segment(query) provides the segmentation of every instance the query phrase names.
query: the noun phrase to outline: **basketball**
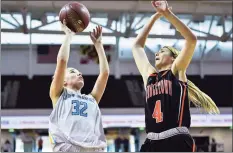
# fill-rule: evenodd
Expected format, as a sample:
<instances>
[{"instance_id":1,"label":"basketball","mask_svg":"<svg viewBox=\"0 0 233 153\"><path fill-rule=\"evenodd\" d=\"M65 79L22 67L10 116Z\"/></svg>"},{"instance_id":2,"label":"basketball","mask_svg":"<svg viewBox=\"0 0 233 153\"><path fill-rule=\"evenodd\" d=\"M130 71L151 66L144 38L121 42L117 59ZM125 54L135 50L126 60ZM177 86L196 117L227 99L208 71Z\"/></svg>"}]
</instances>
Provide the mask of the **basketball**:
<instances>
[{"instance_id":1,"label":"basketball","mask_svg":"<svg viewBox=\"0 0 233 153\"><path fill-rule=\"evenodd\" d=\"M78 2L71 2L62 7L62 9L60 11L59 15L59 19L62 23L64 19L66 20L66 24L69 29L76 33L78 32L82 32L88 26L90 19L90 14L87 8L82 4Z\"/></svg>"}]
</instances>

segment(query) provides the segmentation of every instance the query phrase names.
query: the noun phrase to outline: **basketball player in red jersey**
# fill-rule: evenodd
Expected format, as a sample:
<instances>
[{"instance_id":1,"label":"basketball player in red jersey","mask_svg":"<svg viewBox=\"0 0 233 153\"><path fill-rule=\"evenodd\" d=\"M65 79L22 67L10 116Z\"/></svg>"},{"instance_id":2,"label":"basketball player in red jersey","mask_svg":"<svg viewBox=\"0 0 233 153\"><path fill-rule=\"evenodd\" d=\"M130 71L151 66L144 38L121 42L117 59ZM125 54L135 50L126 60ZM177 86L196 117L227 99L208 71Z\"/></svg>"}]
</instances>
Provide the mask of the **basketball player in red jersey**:
<instances>
[{"instance_id":1,"label":"basketball player in red jersey","mask_svg":"<svg viewBox=\"0 0 233 153\"><path fill-rule=\"evenodd\" d=\"M145 152L161 152L165 151L170 152L178 152L183 151L187 152L196 151L195 143L190 134L188 128L190 127L191 117L189 107L191 101L196 105L194 106L202 107L209 113L219 113L219 111L215 104L209 96L204 93L186 78L186 70L190 63L197 43L197 38L188 27L179 20L177 16L173 14L166 1L152 1L153 6L157 12L150 19L136 39L133 45L133 49L132 50L135 61L141 75L142 75L146 93L145 118L147 138L140 151ZM145 54L144 47L147 37L155 21L162 16L165 17L181 34L185 39L185 43L181 51L179 52L174 48L169 46L165 46L158 51L155 55L155 68L150 64Z\"/></svg>"}]
</instances>

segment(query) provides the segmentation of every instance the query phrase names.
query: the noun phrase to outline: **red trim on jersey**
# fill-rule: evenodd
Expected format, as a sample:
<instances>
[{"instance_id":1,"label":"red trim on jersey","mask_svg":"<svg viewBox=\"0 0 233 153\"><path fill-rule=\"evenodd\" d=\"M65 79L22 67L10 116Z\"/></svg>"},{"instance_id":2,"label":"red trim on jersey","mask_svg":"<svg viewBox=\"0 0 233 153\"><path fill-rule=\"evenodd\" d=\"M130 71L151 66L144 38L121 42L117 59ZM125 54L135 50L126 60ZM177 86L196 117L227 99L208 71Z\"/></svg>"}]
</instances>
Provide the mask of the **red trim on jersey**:
<instances>
[{"instance_id":1,"label":"red trim on jersey","mask_svg":"<svg viewBox=\"0 0 233 153\"><path fill-rule=\"evenodd\" d=\"M179 126L183 125L182 124L183 115L184 103L185 98L186 94L186 85L184 83L182 84L184 87L182 99L181 112L180 117Z\"/></svg>"},{"instance_id":2,"label":"red trim on jersey","mask_svg":"<svg viewBox=\"0 0 233 153\"><path fill-rule=\"evenodd\" d=\"M151 74L148 76L157 76L157 74Z\"/></svg>"},{"instance_id":3,"label":"red trim on jersey","mask_svg":"<svg viewBox=\"0 0 233 153\"><path fill-rule=\"evenodd\" d=\"M180 89L181 89L180 92L179 105L179 111L177 123L179 123L181 110L182 100L183 91L183 87L179 81Z\"/></svg>"}]
</instances>

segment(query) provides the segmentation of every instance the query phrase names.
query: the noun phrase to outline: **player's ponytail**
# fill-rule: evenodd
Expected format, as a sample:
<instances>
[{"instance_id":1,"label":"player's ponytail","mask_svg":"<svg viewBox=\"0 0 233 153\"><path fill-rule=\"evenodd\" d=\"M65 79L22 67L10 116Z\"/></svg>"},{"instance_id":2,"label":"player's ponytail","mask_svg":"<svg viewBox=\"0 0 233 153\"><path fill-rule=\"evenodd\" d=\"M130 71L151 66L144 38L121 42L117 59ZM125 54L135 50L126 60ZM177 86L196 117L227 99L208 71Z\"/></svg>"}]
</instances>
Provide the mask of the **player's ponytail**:
<instances>
[{"instance_id":1,"label":"player's ponytail","mask_svg":"<svg viewBox=\"0 0 233 153\"><path fill-rule=\"evenodd\" d=\"M188 81L188 94L189 94L188 96L190 101L197 107L203 107L206 112L213 114L218 114L220 113L218 108L214 102L208 95L203 92L193 83L189 80Z\"/></svg>"},{"instance_id":2,"label":"player's ponytail","mask_svg":"<svg viewBox=\"0 0 233 153\"><path fill-rule=\"evenodd\" d=\"M208 95L203 92L193 83L189 80L188 81L188 96L190 101L197 107L201 107L207 112L211 114L218 114L220 113L218 108L214 102ZM179 51L174 48L169 46L164 46L170 50L175 58L179 55Z\"/></svg>"}]
</instances>

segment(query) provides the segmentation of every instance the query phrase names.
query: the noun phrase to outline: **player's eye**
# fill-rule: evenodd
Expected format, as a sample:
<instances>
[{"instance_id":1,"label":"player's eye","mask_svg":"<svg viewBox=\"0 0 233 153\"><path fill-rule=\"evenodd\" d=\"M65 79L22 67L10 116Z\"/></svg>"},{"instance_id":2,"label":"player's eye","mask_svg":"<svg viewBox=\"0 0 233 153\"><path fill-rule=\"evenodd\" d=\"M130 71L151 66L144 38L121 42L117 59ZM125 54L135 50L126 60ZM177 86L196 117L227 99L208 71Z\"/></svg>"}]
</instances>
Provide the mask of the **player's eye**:
<instances>
[{"instance_id":1,"label":"player's eye","mask_svg":"<svg viewBox=\"0 0 233 153\"><path fill-rule=\"evenodd\" d=\"M75 73L75 71L74 70L70 70L70 73Z\"/></svg>"}]
</instances>

